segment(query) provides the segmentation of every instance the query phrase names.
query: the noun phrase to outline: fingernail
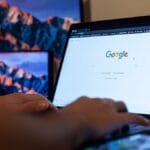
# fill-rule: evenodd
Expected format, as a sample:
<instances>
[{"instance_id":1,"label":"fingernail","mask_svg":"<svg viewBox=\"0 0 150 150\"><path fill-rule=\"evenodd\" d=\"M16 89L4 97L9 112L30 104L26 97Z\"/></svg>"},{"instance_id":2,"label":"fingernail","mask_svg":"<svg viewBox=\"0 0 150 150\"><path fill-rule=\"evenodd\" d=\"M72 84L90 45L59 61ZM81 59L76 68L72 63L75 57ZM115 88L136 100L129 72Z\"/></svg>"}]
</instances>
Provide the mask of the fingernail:
<instances>
[{"instance_id":1,"label":"fingernail","mask_svg":"<svg viewBox=\"0 0 150 150\"><path fill-rule=\"evenodd\" d=\"M48 103L44 102L40 102L37 106L37 111L47 110L49 106Z\"/></svg>"},{"instance_id":2,"label":"fingernail","mask_svg":"<svg viewBox=\"0 0 150 150\"><path fill-rule=\"evenodd\" d=\"M51 102L48 107L49 110L58 110L57 107L55 107Z\"/></svg>"},{"instance_id":3,"label":"fingernail","mask_svg":"<svg viewBox=\"0 0 150 150\"><path fill-rule=\"evenodd\" d=\"M150 120L145 118L144 117L145 122L149 125L150 125Z\"/></svg>"}]
</instances>

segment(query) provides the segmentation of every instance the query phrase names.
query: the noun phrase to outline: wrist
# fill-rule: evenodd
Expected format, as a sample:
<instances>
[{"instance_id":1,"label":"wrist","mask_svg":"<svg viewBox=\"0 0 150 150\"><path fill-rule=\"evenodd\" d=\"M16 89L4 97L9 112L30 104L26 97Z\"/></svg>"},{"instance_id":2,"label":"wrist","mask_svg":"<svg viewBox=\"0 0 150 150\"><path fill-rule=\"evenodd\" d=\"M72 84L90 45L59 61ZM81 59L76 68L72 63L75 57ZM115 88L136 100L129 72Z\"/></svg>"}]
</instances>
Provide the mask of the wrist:
<instances>
[{"instance_id":1,"label":"wrist","mask_svg":"<svg viewBox=\"0 0 150 150\"><path fill-rule=\"evenodd\" d=\"M62 118L62 122L66 123L65 124L65 128L67 129L68 140L67 142L69 141L71 149L76 149L80 147L82 145L87 141L90 139L88 138L92 136L92 132L88 122L85 118L85 117L80 114L72 112L66 111L65 112L62 108L62 110L60 110L60 115Z\"/></svg>"}]
</instances>

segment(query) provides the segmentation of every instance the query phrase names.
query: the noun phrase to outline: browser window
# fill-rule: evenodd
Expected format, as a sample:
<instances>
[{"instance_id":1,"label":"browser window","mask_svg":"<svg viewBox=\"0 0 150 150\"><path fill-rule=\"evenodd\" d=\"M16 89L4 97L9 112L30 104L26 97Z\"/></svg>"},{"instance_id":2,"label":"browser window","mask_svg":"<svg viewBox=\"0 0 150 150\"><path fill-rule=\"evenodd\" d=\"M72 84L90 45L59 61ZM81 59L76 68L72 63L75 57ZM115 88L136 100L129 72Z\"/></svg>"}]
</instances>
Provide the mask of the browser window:
<instances>
[{"instance_id":1,"label":"browser window","mask_svg":"<svg viewBox=\"0 0 150 150\"><path fill-rule=\"evenodd\" d=\"M73 32L71 37L69 40L68 45L57 86L56 92L54 98L54 104L58 106L62 106L66 105L70 103L81 96L98 97L106 98L108 97L117 100L124 100L128 107L130 112L147 114L150 113L150 105L149 101L150 93L149 91L150 87L150 70L148 69L150 65L149 52L150 47L149 43L150 39L150 34L149 29L144 30L144 27L139 29L127 29L98 32L98 31L77 32Z\"/></svg>"}]
</instances>

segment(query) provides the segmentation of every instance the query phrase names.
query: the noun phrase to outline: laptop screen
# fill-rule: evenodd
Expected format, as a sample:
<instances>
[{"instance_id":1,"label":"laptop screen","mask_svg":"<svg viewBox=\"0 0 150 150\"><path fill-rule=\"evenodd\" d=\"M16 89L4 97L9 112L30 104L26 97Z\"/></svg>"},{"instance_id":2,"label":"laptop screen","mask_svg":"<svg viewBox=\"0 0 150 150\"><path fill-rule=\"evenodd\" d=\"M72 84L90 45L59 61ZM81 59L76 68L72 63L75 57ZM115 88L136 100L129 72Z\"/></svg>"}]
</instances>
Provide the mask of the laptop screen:
<instances>
[{"instance_id":1,"label":"laptop screen","mask_svg":"<svg viewBox=\"0 0 150 150\"><path fill-rule=\"evenodd\" d=\"M64 106L72 102L81 96L87 96L93 98L93 97L110 98L117 100L122 100L126 103L128 108L130 112L144 114L150 114L150 75L150 68L149 70L150 62L150 27L143 27L135 27L115 29L99 30L98 29L94 30L82 29L76 30L72 29L71 34L69 38L67 48L64 59L62 65L53 101L55 105L60 106Z\"/></svg>"},{"instance_id":2,"label":"laptop screen","mask_svg":"<svg viewBox=\"0 0 150 150\"><path fill-rule=\"evenodd\" d=\"M50 84L50 78L49 73L53 74L51 73L53 72L49 72L51 69L49 64L50 58L49 53L47 52L0 52L0 94L2 95L6 94L19 92L22 93L37 93L42 94L42 95L47 97L49 96Z\"/></svg>"}]
</instances>

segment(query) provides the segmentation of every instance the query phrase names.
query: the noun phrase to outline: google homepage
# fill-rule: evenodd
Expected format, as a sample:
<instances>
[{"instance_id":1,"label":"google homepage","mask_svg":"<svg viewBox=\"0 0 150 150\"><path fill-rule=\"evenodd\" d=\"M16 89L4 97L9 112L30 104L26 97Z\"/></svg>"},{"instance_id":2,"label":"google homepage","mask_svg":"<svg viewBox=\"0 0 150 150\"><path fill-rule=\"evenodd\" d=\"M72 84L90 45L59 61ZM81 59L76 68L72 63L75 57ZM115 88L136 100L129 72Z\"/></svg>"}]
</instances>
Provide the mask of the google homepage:
<instances>
[{"instance_id":1,"label":"google homepage","mask_svg":"<svg viewBox=\"0 0 150 150\"><path fill-rule=\"evenodd\" d=\"M102 36L88 37L72 38L70 39L59 79L56 91L54 98L54 104L58 106L64 106L72 102L81 96L108 98L111 98L117 100L123 100L126 104L130 112L137 113L146 114L150 113L150 43L150 33L139 33L135 34L128 34L116 35Z\"/></svg>"}]
</instances>

